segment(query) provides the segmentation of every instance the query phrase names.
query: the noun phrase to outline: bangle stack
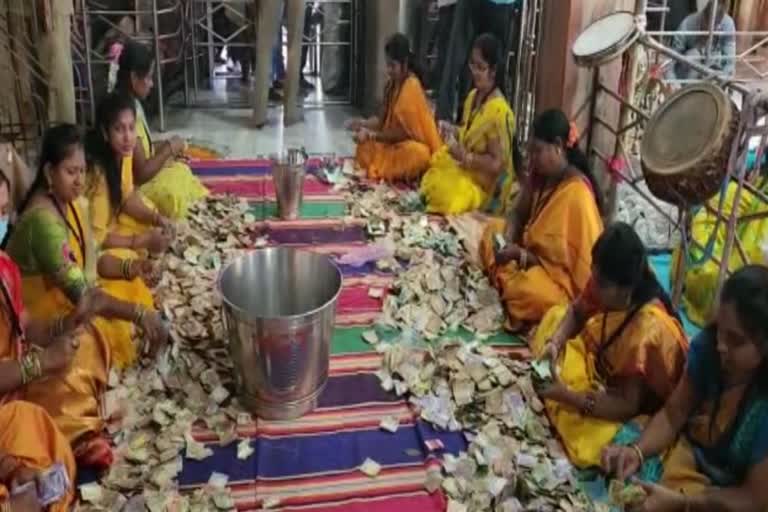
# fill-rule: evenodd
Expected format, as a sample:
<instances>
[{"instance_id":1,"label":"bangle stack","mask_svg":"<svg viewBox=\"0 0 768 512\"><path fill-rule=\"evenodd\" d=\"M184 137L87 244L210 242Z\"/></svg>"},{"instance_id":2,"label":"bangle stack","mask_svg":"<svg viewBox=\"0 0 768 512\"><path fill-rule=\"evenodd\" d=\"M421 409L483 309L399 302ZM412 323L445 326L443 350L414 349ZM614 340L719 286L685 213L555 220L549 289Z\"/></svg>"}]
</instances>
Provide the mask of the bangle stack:
<instances>
[{"instance_id":1,"label":"bangle stack","mask_svg":"<svg viewBox=\"0 0 768 512\"><path fill-rule=\"evenodd\" d=\"M134 317L134 323L137 325L141 325L143 321L146 314L146 310L142 307L137 306L135 310Z\"/></svg>"},{"instance_id":2,"label":"bangle stack","mask_svg":"<svg viewBox=\"0 0 768 512\"><path fill-rule=\"evenodd\" d=\"M130 243L129 245L129 249L133 250L136 249L136 235L131 235Z\"/></svg>"},{"instance_id":3,"label":"bangle stack","mask_svg":"<svg viewBox=\"0 0 768 512\"><path fill-rule=\"evenodd\" d=\"M639 461L639 466L641 467L643 466L645 461L644 456L644 455L638 444L637 445L636 443L629 446L631 447L638 457Z\"/></svg>"},{"instance_id":4,"label":"bangle stack","mask_svg":"<svg viewBox=\"0 0 768 512\"><path fill-rule=\"evenodd\" d=\"M0 512L12 512L10 501L10 499L1 502L0 505Z\"/></svg>"},{"instance_id":5,"label":"bangle stack","mask_svg":"<svg viewBox=\"0 0 768 512\"><path fill-rule=\"evenodd\" d=\"M121 273L124 279L129 280L133 279L133 275L132 273L134 260L129 258L122 260L121 266Z\"/></svg>"},{"instance_id":6,"label":"bangle stack","mask_svg":"<svg viewBox=\"0 0 768 512\"><path fill-rule=\"evenodd\" d=\"M53 339L58 337L64 334L65 330L65 316L57 316L53 321L49 328L49 336Z\"/></svg>"},{"instance_id":7,"label":"bangle stack","mask_svg":"<svg viewBox=\"0 0 768 512\"><path fill-rule=\"evenodd\" d=\"M35 350L22 357L20 361L19 361L22 384L25 385L41 377L42 375L42 368L39 355Z\"/></svg>"},{"instance_id":8,"label":"bangle stack","mask_svg":"<svg viewBox=\"0 0 768 512\"><path fill-rule=\"evenodd\" d=\"M528 268L528 253L525 249L521 249L520 253L519 264L521 269L524 270Z\"/></svg>"},{"instance_id":9,"label":"bangle stack","mask_svg":"<svg viewBox=\"0 0 768 512\"><path fill-rule=\"evenodd\" d=\"M585 400L581 410L581 414L585 416L592 416L596 403L596 397L594 393L588 392L585 397Z\"/></svg>"}]
</instances>

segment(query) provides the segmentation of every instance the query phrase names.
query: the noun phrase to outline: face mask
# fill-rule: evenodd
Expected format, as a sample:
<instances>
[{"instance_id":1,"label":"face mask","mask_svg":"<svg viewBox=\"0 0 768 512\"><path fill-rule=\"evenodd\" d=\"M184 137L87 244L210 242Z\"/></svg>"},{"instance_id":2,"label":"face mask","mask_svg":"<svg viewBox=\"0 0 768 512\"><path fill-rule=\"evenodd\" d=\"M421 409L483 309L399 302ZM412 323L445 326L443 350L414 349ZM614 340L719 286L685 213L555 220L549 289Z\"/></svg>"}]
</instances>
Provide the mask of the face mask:
<instances>
[{"instance_id":1,"label":"face mask","mask_svg":"<svg viewBox=\"0 0 768 512\"><path fill-rule=\"evenodd\" d=\"M9 219L8 217L0 217L0 241L4 240L8 231Z\"/></svg>"}]
</instances>

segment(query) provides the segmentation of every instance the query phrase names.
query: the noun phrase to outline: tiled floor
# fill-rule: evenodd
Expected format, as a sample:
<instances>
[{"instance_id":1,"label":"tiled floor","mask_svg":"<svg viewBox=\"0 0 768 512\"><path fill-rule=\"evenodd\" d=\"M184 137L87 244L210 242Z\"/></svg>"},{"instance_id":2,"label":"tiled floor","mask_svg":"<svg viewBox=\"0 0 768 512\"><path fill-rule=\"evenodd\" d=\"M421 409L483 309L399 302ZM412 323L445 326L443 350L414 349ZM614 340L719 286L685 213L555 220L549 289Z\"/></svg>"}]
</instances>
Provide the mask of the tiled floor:
<instances>
[{"instance_id":1,"label":"tiled floor","mask_svg":"<svg viewBox=\"0 0 768 512\"><path fill-rule=\"evenodd\" d=\"M325 107L307 106L304 110L304 122L287 127L283 127L282 106L271 107L269 111L269 124L260 130L253 127L250 109L244 107L250 104L248 89L241 86L238 79L215 79L213 89L199 91L192 99L198 107L184 108L169 108L166 112L166 131L192 140L210 144L215 148L225 149L228 158L251 158L276 152L282 149L303 147L310 153L335 153L341 156L353 155L355 145L350 136L343 128L344 122L350 117L359 115L353 107L329 105ZM305 97L305 102L316 104L324 98L316 92Z\"/></svg>"}]
</instances>

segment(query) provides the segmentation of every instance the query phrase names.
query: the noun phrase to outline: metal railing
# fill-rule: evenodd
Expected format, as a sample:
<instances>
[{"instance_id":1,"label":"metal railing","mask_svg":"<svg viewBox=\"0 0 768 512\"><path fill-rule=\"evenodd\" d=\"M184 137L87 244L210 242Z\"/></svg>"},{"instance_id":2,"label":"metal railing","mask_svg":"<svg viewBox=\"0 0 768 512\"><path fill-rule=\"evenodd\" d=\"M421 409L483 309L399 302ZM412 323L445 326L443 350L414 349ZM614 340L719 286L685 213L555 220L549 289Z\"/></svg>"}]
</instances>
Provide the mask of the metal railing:
<instances>
[{"instance_id":1,"label":"metal railing","mask_svg":"<svg viewBox=\"0 0 768 512\"><path fill-rule=\"evenodd\" d=\"M4 90L0 97L0 141L10 142L24 159L29 162L33 161L38 149L38 142L48 125L48 99L49 83L37 53L37 41L40 35L40 21L37 14L35 3L24 0L8 0L0 10L0 72L11 84L10 90Z\"/></svg>"},{"instance_id":2,"label":"metal railing","mask_svg":"<svg viewBox=\"0 0 768 512\"><path fill-rule=\"evenodd\" d=\"M99 100L106 92L110 62L108 54L110 43L119 40L130 39L149 45L155 53L155 66L153 100L158 114L160 131L165 130L165 111L166 101L171 92L168 81L174 74L186 76L186 66L185 51L188 39L184 18L185 2L181 0L146 0L142 2L131 2L133 9L115 9L109 4L95 0L80 0L77 5L72 31L73 61L76 78L76 96L79 110L85 122L90 123L94 121L95 109ZM99 24L102 30L99 40L94 40L94 28ZM185 100L188 93L185 78L182 84ZM128 29L120 20L129 20Z\"/></svg>"},{"instance_id":3,"label":"metal railing","mask_svg":"<svg viewBox=\"0 0 768 512\"><path fill-rule=\"evenodd\" d=\"M192 103L199 107L224 107L246 108L250 106L250 94L233 94L237 90L230 90L227 80L234 78L244 78L241 92L247 92L253 85L238 72L230 72L217 65L218 58L225 46L231 54L233 49L242 54L242 58L250 60L245 67L241 63L241 69L250 68L255 58L255 13L251 12L253 0L186 0L191 4L186 24L191 34L190 51L192 64ZM316 15L324 19L322 24L312 26L309 34L305 33L301 43L308 53L307 64L310 73L319 74L322 68L324 49L334 48L347 55L343 63L346 86L341 94L328 95L323 93L321 80L317 80L317 93L304 99L304 107L314 107L336 104L351 104L354 100L354 93L357 82L359 8L357 0L316 0L306 3L315 7ZM339 12L338 18L332 21L329 12L332 7ZM215 95L213 90L220 87L226 89L226 94ZM283 36L283 49L286 43Z\"/></svg>"},{"instance_id":4,"label":"metal railing","mask_svg":"<svg viewBox=\"0 0 768 512\"><path fill-rule=\"evenodd\" d=\"M654 34L669 33L662 31L648 32L640 22L641 36L623 57L628 77L624 95L600 83L599 67L594 69L594 81L588 149L590 155L598 157L620 180L628 185L680 233L683 263L676 268L673 278L673 300L676 305L680 302L691 246L703 251L706 260L714 262L719 267L716 292L718 294L730 270L729 262L735 247L743 261L748 261L736 228L742 229L745 224L764 219L768 214L739 215L737 206L744 190L748 190L768 209L768 197L751 183L756 174L747 166L747 155L752 147L756 147L756 162L759 169L768 136L768 129L761 118L768 114L768 95L751 91L747 81L738 81L720 74L664 45L654 38ZM742 105L738 131L732 145L725 182L737 184L732 207L727 213L721 200L718 209L707 204L679 206L677 218L672 217L660 206L660 202L639 185L644 180L642 172L635 167L635 158L626 144L631 130L642 130L653 112L641 110L636 104L637 53L642 47L657 55L688 66L701 74L703 79L717 82ZM727 228L725 242L720 258L708 251L712 241L702 244L693 239L689 229L696 207L704 207L718 219L711 236L718 236L721 223ZM596 104L602 98L608 98L619 103L621 110L617 127L594 114ZM591 133L599 126L617 137L613 154L605 154L593 146ZM648 10L647 0L636 0L635 13L641 21ZM712 37L718 34L710 27L707 53L711 50ZM618 158L625 165L624 170L612 165ZM761 35L761 32L748 32L741 35ZM668 3L664 0L659 9L666 9ZM741 144L746 140L752 140L754 144Z\"/></svg>"}]
</instances>

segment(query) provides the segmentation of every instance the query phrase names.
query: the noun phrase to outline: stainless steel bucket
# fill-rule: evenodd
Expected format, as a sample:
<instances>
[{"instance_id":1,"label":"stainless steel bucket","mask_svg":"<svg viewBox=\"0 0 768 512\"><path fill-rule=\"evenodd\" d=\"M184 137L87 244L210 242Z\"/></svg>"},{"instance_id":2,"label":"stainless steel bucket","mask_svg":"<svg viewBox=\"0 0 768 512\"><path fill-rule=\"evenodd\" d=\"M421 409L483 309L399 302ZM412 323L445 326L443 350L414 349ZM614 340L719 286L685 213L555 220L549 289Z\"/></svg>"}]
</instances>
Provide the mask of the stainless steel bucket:
<instances>
[{"instance_id":1,"label":"stainless steel bucket","mask_svg":"<svg viewBox=\"0 0 768 512\"><path fill-rule=\"evenodd\" d=\"M224 317L230 340L229 347L235 370L235 378L242 405L263 419L282 420L295 419L314 409L328 378L330 347L337 301L343 280L340 271L328 257L310 252L281 247L255 250L229 263L219 275L218 288L222 298Z\"/></svg>"},{"instance_id":2,"label":"stainless steel bucket","mask_svg":"<svg viewBox=\"0 0 768 512\"><path fill-rule=\"evenodd\" d=\"M303 188L306 172L305 168L306 154L303 149L291 149L283 153L271 156L273 180L276 192L278 217L285 220L292 220L298 218L303 200Z\"/></svg>"}]
</instances>

